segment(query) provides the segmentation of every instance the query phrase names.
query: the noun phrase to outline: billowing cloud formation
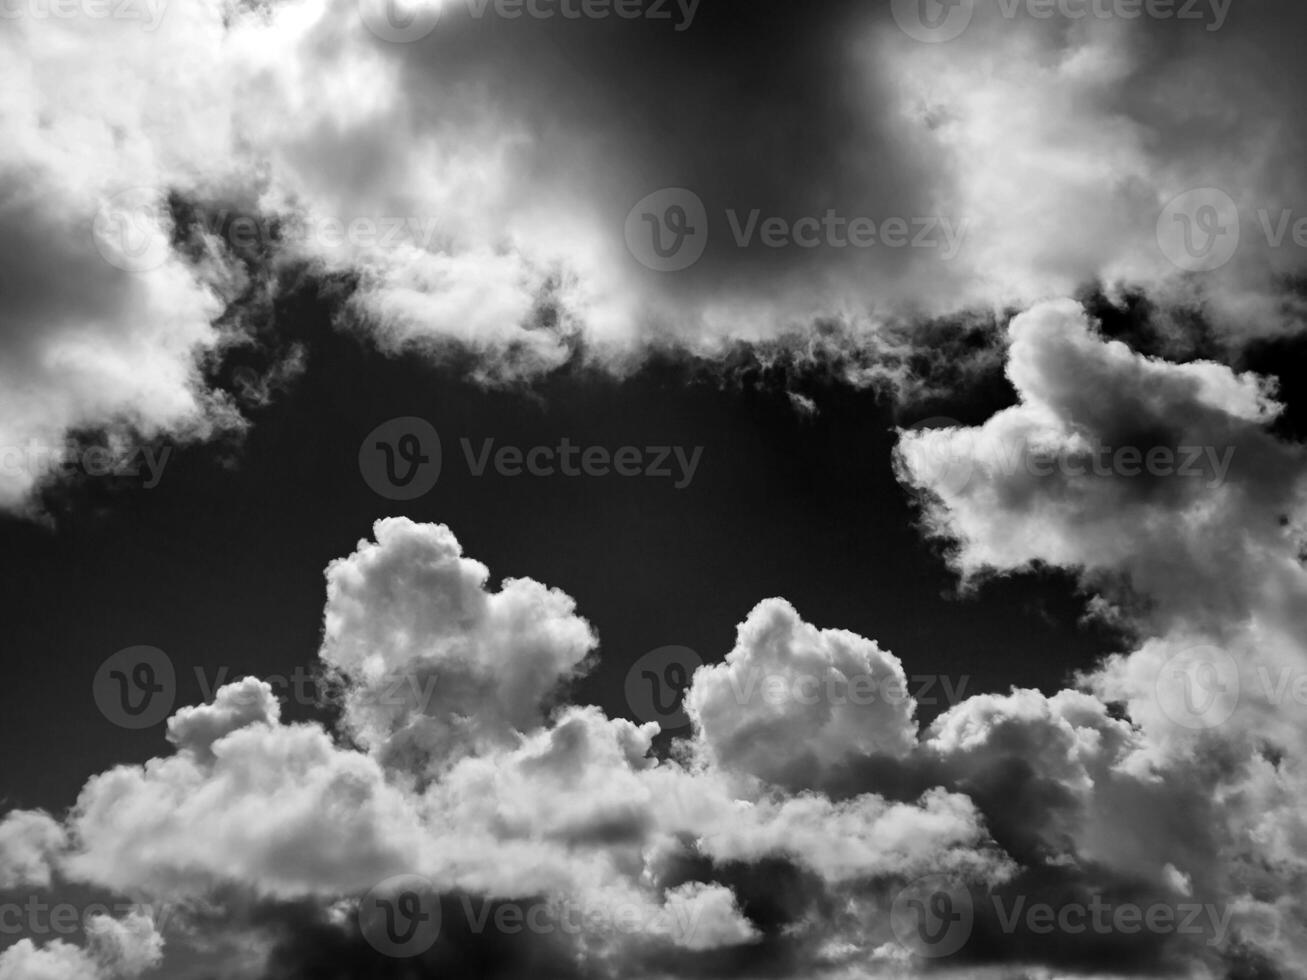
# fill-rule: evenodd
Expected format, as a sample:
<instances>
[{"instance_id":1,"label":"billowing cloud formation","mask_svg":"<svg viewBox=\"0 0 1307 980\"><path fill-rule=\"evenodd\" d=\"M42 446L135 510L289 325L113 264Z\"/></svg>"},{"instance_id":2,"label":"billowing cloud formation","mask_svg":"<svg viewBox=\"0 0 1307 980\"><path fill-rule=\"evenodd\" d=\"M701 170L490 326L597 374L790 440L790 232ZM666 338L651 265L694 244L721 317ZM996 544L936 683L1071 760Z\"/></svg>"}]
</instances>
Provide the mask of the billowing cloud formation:
<instances>
[{"instance_id":1,"label":"billowing cloud formation","mask_svg":"<svg viewBox=\"0 0 1307 980\"><path fill-rule=\"evenodd\" d=\"M1306 15L1294 4L1187 4L1201 16L1142 17L1128 4L1098 4L1090 17L1010 0L967 0L967 29L946 44L923 43L900 26L904 5L755 3L748 13L692 3L666 19L500 17L498 4L445 4L431 32L412 44L381 40L349 0L291 0L267 5L208 0L133 6L136 17L42 17L17 9L0 40L0 79L11 96L1 115L0 217L9 300L0 327L4 385L0 507L18 508L65 458L65 433L108 426L118 443L162 433L195 438L242 424L228 399L205 387L196 365L241 341L250 325L220 314L271 266L290 261L349 280L338 316L389 350L472 351L477 376L514 378L556 368L578 353L619 365L646 344L673 341L713 354L727 341L804 337L816 322L844 324L857 345L876 349L875 331L902 318L1026 304L1096 281L1148 290L1164 315L1200 307L1231 339L1299 325L1302 309L1292 282L1304 265L1295 227L1307 190L1297 166L1305 140L1293 104L1302 76L1292 38ZM682 186L702 200L708 237L702 259L680 273L650 272L627 247L626 215L647 194ZM1192 188L1213 188L1219 197L1175 200Z\"/></svg>"},{"instance_id":2,"label":"billowing cloud formation","mask_svg":"<svg viewBox=\"0 0 1307 980\"><path fill-rule=\"evenodd\" d=\"M483 743L502 743L542 722L542 706L563 682L578 674L597 639L569 596L528 579L505 579L499 592L487 592L487 566L466 557L449 529L396 518L377 522L375 543L363 542L353 555L330 564L322 659L350 679L345 704L345 722L365 746L382 755L411 755L410 767L439 766L452 756Z\"/></svg>"},{"instance_id":3,"label":"billowing cloud formation","mask_svg":"<svg viewBox=\"0 0 1307 980\"><path fill-rule=\"evenodd\" d=\"M970 578L1050 564L1079 571L1098 611L1130 624L1140 634L1137 650L1113 657L1081 681L1093 695L1078 711L1102 702L1119 704L1134 724L1133 733L1033 743L1018 754L1039 757L1061 742L1069 760L1112 748L1109 782L1093 766L1064 785L1092 785L1097 806L1107 805L1084 853L1117 866L1167 863L1189 883L1221 894L1237 920L1277 957L1301 958L1302 920L1301 864L1289 842L1304 840L1301 703L1290 687L1307 667L1302 620L1307 583L1301 560L1302 449L1266 431L1279 410L1263 380L1210 363L1175 364L1149 359L1101 338L1078 305L1062 301L1037 307L1011 322L1008 373L1021 401L980 426L905 433L898 454L903 476L919 489L928 529L954 541L953 561ZM1152 793L1122 795L1113 785L1125 778L1162 787L1202 817L1183 836L1188 856L1160 843L1166 830L1143 803ZM937 738L962 747L975 741L959 720L976 714L985 700L976 698L936 721ZM1130 834L1118 833L1128 813Z\"/></svg>"},{"instance_id":4,"label":"billowing cloud formation","mask_svg":"<svg viewBox=\"0 0 1307 980\"><path fill-rule=\"evenodd\" d=\"M50 857L62 849L65 843L64 829L54 818L41 811L16 811L9 812L0 823L0 890L29 884L45 886L50 883Z\"/></svg>"},{"instance_id":5,"label":"billowing cloud formation","mask_svg":"<svg viewBox=\"0 0 1307 980\"><path fill-rule=\"evenodd\" d=\"M0 980L131 980L162 961L163 940L147 915L133 913L120 920L105 915L91 916L86 924L87 944L84 949L58 939L39 947L27 938L0 952Z\"/></svg>"},{"instance_id":6,"label":"billowing cloud formation","mask_svg":"<svg viewBox=\"0 0 1307 980\"><path fill-rule=\"evenodd\" d=\"M180 709L167 726L174 753L92 777L63 825L41 814L11 813L0 826L7 880L38 888L58 878L138 898L311 910L307 936L325 930L362 965L384 963L355 908L373 888L416 874L452 917L428 954L432 970L482 934L477 903L580 925L549 934L582 974L693 975L739 971L764 959L789 976L836 969L852 976L923 970L917 947L894 923L894 894L921 876L942 875L969 894L974 924L949 965L980 972L997 967L1216 977L1247 970L1290 974L1303 955L1304 741L1292 692L1305 667L1300 448L1267 432L1279 409L1265 381L1211 362L1167 363L1105 340L1076 303L1040 304L1009 325L1007 371L1018 401L979 426L905 432L896 459L904 480L918 492L928 531L952 541L952 559L966 580L1048 565L1079 571L1094 611L1129 627L1134 644L1056 695L1027 690L969 697L919 731L898 658L865 637L809 624L783 599L764 600L746 616L724 661L698 670L685 696L693 733L659 755L656 729L566 702L567 682L585 669L598 641L567 595L523 578L490 590L487 568L464 554L450 529L392 517L328 570L321 660L345 689L340 730L283 722L269 684L250 678L221 688L212 704ZM1091 905L1200 910L1201 930L1046 930L1019 909ZM287 976L315 976L297 932L280 932L272 957ZM91 955L70 946L25 944L6 955L60 960ZM274 928L256 915L239 928Z\"/></svg>"},{"instance_id":7,"label":"billowing cloud formation","mask_svg":"<svg viewBox=\"0 0 1307 980\"><path fill-rule=\"evenodd\" d=\"M834 968L855 976L917 969L916 948L892 924L896 889L923 876L942 875L970 891L975 924L953 963L982 970L987 962L1058 969L1100 963L1140 976L1169 971L1216 977L1237 962L1288 963L1300 947L1296 890L1302 780L1290 759L1266 754L1266 738L1286 732L1253 719L1225 730L1186 730L1140 692L1114 695L1168 635L1155 636L1072 691L976 696L955 705L919 733L898 660L866 638L806 624L784 600L764 601L744 620L727 661L698 671L687 694L694 732L663 758L652 750L657 730L580 706L546 707L595 643L567 597L521 579L487 593L488 575L445 528L388 518L349 556L331 564L322 654L353 696L375 695L379 676L436 678L421 706L409 700L423 685L397 687L400 727L438 732L420 751L394 751L394 737L358 737L363 750L316 724L284 724L268 685L250 678L220 689L211 705L181 709L168 724L174 754L96 776L87 783L65 826L12 814L3 826L45 827L50 866L64 879L149 899L315 908L312 930L327 930L361 964L386 965L354 910L365 893L414 874L441 899L443 926L429 954L432 970L481 937L492 913L534 917L533 938L591 971L685 975L740 969L762 954L793 976ZM1201 933L1046 933L1011 911L1030 904L1104 901L1147 908L1185 903L1213 912ZM1222 387L1220 370L1201 368L1188 389L1241 412L1260 397L1250 379ZM1086 352L1108 347L1069 306L1054 308L1072 321L1067 331L1015 329L1013 344L1083 338ZM281 974L314 976L299 942L282 928L273 955ZM385 725L347 700L344 736ZM906 437L902 465L913 474L914 440L957 438L946 430ZM11 956L77 957L82 951L18 946ZM482 710L496 727L482 731L454 724ZM452 664L458 699L440 693ZM937 494L929 499L939 522L949 515ZM820 680L816 712L804 677ZM274 928L257 915L241 928ZM461 683L472 668L483 670L476 685ZM876 698L858 698L874 677Z\"/></svg>"},{"instance_id":8,"label":"billowing cloud formation","mask_svg":"<svg viewBox=\"0 0 1307 980\"><path fill-rule=\"evenodd\" d=\"M1289 230L1301 215L1307 184L1293 160L1307 137L1294 106L1302 69L1284 39L1303 27L1303 9L1294 5L1209 2L1141 7L1128 3L1029 3L1018 0L965 0L938 32L911 16L915 4L896 4L896 17L926 42L904 43L904 30L887 29L876 48L884 76L897 84L899 110L914 121L913 133L941 159L940 208L972 219L964 266L994 301L1022 305L1071 293L1088 281L1142 287L1157 299L1164 313L1200 307L1224 330L1237 337L1301 326L1302 302L1291 281L1307 257Z\"/></svg>"},{"instance_id":9,"label":"billowing cloud formation","mask_svg":"<svg viewBox=\"0 0 1307 980\"><path fill-rule=\"evenodd\" d=\"M836 762L851 754L903 755L916 744L915 704L907 692L907 681L899 661L870 641L843 630L819 630L801 621L793 605L777 598L759 604L739 628L736 646L721 664L698 669L685 706L698 731L701 743L716 763L776 782L785 782L786 773L801 773Z\"/></svg>"},{"instance_id":10,"label":"billowing cloud formation","mask_svg":"<svg viewBox=\"0 0 1307 980\"><path fill-rule=\"evenodd\" d=\"M738 869L789 868L812 894L789 913L784 935L799 948L828 941L831 926L818 911L824 902L867 902L866 888L940 871L985 887L1011 878L1015 865L989 838L983 815L967 796L937 784L899 801L866 790L836 799L822 791L819 772L785 774L788 790L759 775L758 757L730 750L731 741L703 728L675 759L652 752L657 726L607 717L595 707L565 706L546 716L545 702L590 650L595 639L566 596L525 580L507 580L499 593L486 593L486 568L465 556L447 528L387 518L354 554L331 564L322 654L357 699L375 693L380 675L435 677L420 711L401 699L403 730L436 731L419 752L395 751L393 738L360 737L362 752L315 724L284 724L268 684L250 678L221 688L210 705L180 709L167 726L175 754L102 774L88 781L66 823L69 839L52 859L62 878L150 899L220 901L234 893L277 902L312 901L326 912L399 874L420 875L441 895L536 903L550 915L579 917L587 956L598 965L667 949L692 958L779 939L779 924L751 910L764 896ZM902 668L893 656L858 636L810 627L785 602L763 604L741 627L735 665L757 653L779 664L902 681ZM819 734L824 758L836 763L883 747L904 758L916 751L909 704L899 703L881 729L895 734L869 743L862 727L842 718ZM739 724L795 732L811 710L795 700L779 704L741 703L730 714ZM852 941L879 946L891 938L881 923L848 923ZM360 703L347 699L344 732L389 731L369 713L351 718ZM720 706L724 693L709 674L696 677L692 703ZM463 730L457 718L492 718L497 728ZM458 697L441 690L449 674Z\"/></svg>"}]
</instances>

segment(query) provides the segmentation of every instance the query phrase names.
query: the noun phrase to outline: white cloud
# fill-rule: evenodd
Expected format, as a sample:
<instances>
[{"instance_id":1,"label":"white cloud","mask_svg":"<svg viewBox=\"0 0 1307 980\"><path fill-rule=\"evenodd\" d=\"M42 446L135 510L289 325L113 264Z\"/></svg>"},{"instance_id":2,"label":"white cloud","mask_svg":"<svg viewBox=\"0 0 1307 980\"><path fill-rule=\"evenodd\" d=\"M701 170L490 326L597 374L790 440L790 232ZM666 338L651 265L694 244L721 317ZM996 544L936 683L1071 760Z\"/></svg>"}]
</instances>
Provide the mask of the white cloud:
<instances>
[{"instance_id":1,"label":"white cloud","mask_svg":"<svg viewBox=\"0 0 1307 980\"><path fill-rule=\"evenodd\" d=\"M761 935L726 882L690 884L675 870L691 859L720 867L774 860L792 863L835 892L873 881L944 870L991 884L1011 875L1012 863L988 840L983 817L967 797L935 788L915 802L891 802L871 792L837 802L814 790L791 796L700 751L660 760L652 752L657 726L607 717L595 707L566 706L546 718L538 703L581 662L596 641L567 596L526 580L508 580L498 593L488 593L486 567L465 556L448 528L389 518L353 555L330 564L323 656L359 698L374 690L383 671L428 666L443 679L450 663L461 663L479 682L437 693L412 719L408 703L398 717L441 733L459 731L456 718L489 718L495 722L436 754L360 751L335 740L317 724L282 724L268 684L250 679L224 686L210 705L180 709L167 726L177 753L101 774L87 782L67 822L73 845L60 858L60 874L113 891L177 901L238 893L330 903L357 895L395 874L421 874L440 890L503 899L538 896L597 912L588 934L596 955L617 954L626 943L656 941L697 951L752 942ZM804 624L787 603L765 603L742 625L740 650L786 662L903 679L897 662L865 638ZM867 750L855 719L838 719L828 734L832 759ZM900 756L912 731L911 706L899 704L882 725ZM711 702L697 688L714 675L699 674L690 698L701 705Z\"/></svg>"},{"instance_id":2,"label":"white cloud","mask_svg":"<svg viewBox=\"0 0 1307 980\"><path fill-rule=\"evenodd\" d=\"M481 563L465 557L455 536L444 526L416 524L404 517L377 521L374 542L361 541L355 553L329 565L322 660L351 679L345 704L345 723L370 750L409 769L436 768L481 743L509 743L516 731L530 729L542 722L545 703L567 681L581 673L597 641L588 623L575 613L575 604L569 596L527 578L507 578L498 591L488 591L489 570Z\"/></svg>"},{"instance_id":3,"label":"white cloud","mask_svg":"<svg viewBox=\"0 0 1307 980\"><path fill-rule=\"evenodd\" d=\"M0 980L130 980L159 964L162 958L163 941L147 915L131 914L122 919L114 919L104 915L91 916L86 925L87 944L84 949L56 939L39 947L29 939L22 939L0 953Z\"/></svg>"},{"instance_id":4,"label":"white cloud","mask_svg":"<svg viewBox=\"0 0 1307 980\"><path fill-rule=\"evenodd\" d=\"M685 700L686 710L696 727L698 743L716 764L773 780L793 779L799 771L814 777L813 766L826 766L850 756L878 752L901 757L916 742L915 701L908 695L906 678L899 660L870 641L844 630L820 630L802 621L794 607L781 598L760 602L738 628L736 644L723 663L698 668Z\"/></svg>"},{"instance_id":5,"label":"white cloud","mask_svg":"<svg viewBox=\"0 0 1307 980\"><path fill-rule=\"evenodd\" d=\"M59 822L43 811L13 810L0 821L0 890L26 885L49 886L51 879L51 858L60 851L66 842L66 834Z\"/></svg>"},{"instance_id":6,"label":"white cloud","mask_svg":"<svg viewBox=\"0 0 1307 980\"><path fill-rule=\"evenodd\" d=\"M1177 364L1149 359L1098 336L1078 305L1064 301L1037 306L1011 322L1008 373L1020 401L979 426L904 433L898 458L903 478L918 491L930 528L954 542L953 561L968 578L1052 566L1075 570L1097 603L1139 634L1135 645L1079 679L1086 693L973 698L937 719L929 745L976 768L992 743L1052 775L1079 798L1072 825L1058 828L1077 844L1077 853L1119 868L1144 868L1169 890L1182 873L1196 894L1219 895L1255 947L1279 958L1299 958L1301 900L1296 842L1304 839L1301 709L1291 686L1307 667L1302 638L1307 579L1299 557L1304 469L1301 447L1267 431L1279 410L1261 379L1210 363ZM1118 460L1097 470L1082 467L1096 447L1196 447L1215 451L1194 475L1152 472ZM1122 704L1131 724L1107 718L1105 702ZM1228 452L1230 463L1222 472L1209 461Z\"/></svg>"}]
</instances>

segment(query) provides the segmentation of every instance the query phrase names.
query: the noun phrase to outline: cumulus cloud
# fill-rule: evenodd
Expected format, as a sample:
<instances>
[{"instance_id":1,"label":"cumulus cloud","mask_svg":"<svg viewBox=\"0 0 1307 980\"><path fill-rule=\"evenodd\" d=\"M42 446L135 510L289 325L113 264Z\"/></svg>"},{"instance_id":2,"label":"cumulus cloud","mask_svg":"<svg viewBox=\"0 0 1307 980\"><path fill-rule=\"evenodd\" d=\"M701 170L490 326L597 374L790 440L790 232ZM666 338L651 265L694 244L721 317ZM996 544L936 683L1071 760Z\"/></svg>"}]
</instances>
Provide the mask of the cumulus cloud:
<instances>
[{"instance_id":1,"label":"cumulus cloud","mask_svg":"<svg viewBox=\"0 0 1307 980\"><path fill-rule=\"evenodd\" d=\"M207 754L216 740L236 730L257 723L274 723L280 718L280 706L268 685L253 678L246 678L239 682L225 686L218 691L212 704L182 707L168 722L167 729L168 739L181 750L197 753Z\"/></svg>"},{"instance_id":2,"label":"cumulus cloud","mask_svg":"<svg viewBox=\"0 0 1307 980\"><path fill-rule=\"evenodd\" d=\"M722 729L697 726L690 742L670 758L654 753L657 726L608 717L596 707L569 705L546 711L557 684L583 661L596 641L567 596L526 580L507 580L499 592L486 592L486 567L465 556L448 528L387 518L353 555L330 564L322 656L356 696L367 695L386 671L431 670L437 694L420 708L403 705L404 726L434 726L447 748L439 752L395 752L383 737L337 737L317 723L284 724L269 684L250 678L222 687L211 704L179 709L167 725L175 753L94 776L66 820L68 843L57 856L60 876L121 894L219 903L236 894L274 903L309 902L327 918L394 875L418 875L449 903L462 894L484 901L540 903L554 913L580 910L582 953L596 963L658 955L705 956L780 940L779 924L753 909L765 894L740 869L791 868L815 902L866 901L864 889L941 871L984 887L1010 879L1016 867L988 835L983 814L967 796L936 785L901 801L868 790L835 800L817 785L796 794L743 764ZM902 665L867 639L805 624L787 602L762 603L742 625L733 670L744 661L818 669L846 684L857 671L902 683ZM889 749L901 760L917 752L909 702L870 726L840 716L817 736L832 760ZM733 727L794 731L811 715L807 704L746 702L732 707ZM710 671L696 676L689 697L708 717L726 682ZM814 943L829 931L800 906L790 913L791 943ZM348 698L341 736L391 729L360 726ZM495 727L462 732L458 718L490 718ZM452 663L457 698L440 688ZM56 947L48 956L81 955Z\"/></svg>"},{"instance_id":3,"label":"cumulus cloud","mask_svg":"<svg viewBox=\"0 0 1307 980\"><path fill-rule=\"evenodd\" d=\"M1120 868L1148 869L1153 880L1172 889L1179 874L1195 893L1219 896L1261 950L1292 962L1301 918L1298 862L1284 845L1301 834L1302 736L1298 708L1286 685L1307 666L1301 620L1307 582L1301 563L1302 450L1268 431L1280 408L1265 380L1209 362L1178 364L1145 357L1100 336L1078 305L1065 301L1038 306L1011 322L1008 373L1020 402L980 425L904 433L897 458L903 476L918 491L928 529L952 542L954 564L972 580L1045 565L1078 571L1097 611L1129 624L1137 642L1079 679L1082 693L1058 695L1053 717L1035 696L1003 703L976 697L936 720L931 744L953 755L988 745L1020 710L1026 735L1014 755L1049 773L1081 800L1067 812L1090 816L1079 829L1060 826L1082 856ZM1132 724L1128 727L1103 713L1107 704L1119 705ZM1192 457L1189 471L1171 465L1183 455Z\"/></svg>"},{"instance_id":4,"label":"cumulus cloud","mask_svg":"<svg viewBox=\"0 0 1307 980\"><path fill-rule=\"evenodd\" d=\"M258 329L222 314L266 264L298 263L346 282L336 319L390 351L471 352L474 375L493 381L536 375L582 356L626 366L649 344L675 343L718 357L734 343L811 338L818 324L840 323L858 348L881 349L884 329L925 317L1024 305L1101 280L1112 295L1133 287L1154 295L1163 316L1201 309L1232 340L1298 326L1303 309L1292 284L1304 264L1292 230L1306 189L1295 167L1304 135L1288 113L1299 77L1297 52L1285 42L1303 14L1278 4L1228 11L1219 24L1131 17L1028 17L1024 5L975 0L968 30L946 45L906 37L887 9L832 9L817 17L771 2L757 20L757 42L781 60L763 73L737 43L733 14L702 7L687 31L652 22L627 23L626 58L612 59L611 23L519 17L496 27L453 4L419 44L384 43L347 0L305 0L259 5L210 1L160 5L158 20L13 17L2 40L6 144L0 159L0 213L9 301L0 329L7 402L0 506L16 510L67 461L66 433L106 427L121 444L140 437L200 438L242 425L229 399L207 387L197 366ZM623 229L629 209L650 192L685 185L702 199L712 228L703 259L680 274L651 273L629 252ZM1242 241L1223 268L1194 274L1159 245L1158 226L1177 194L1210 186L1232 200ZM770 220L797 231L781 248L741 233ZM849 245L854 218L879 229L875 246ZM695 36L712 58L666 59Z\"/></svg>"},{"instance_id":5,"label":"cumulus cloud","mask_svg":"<svg viewBox=\"0 0 1307 980\"><path fill-rule=\"evenodd\" d=\"M29 939L22 939L0 953L0 979L5 980L128 980L139 976L162 961L163 940L148 916L134 912L121 920L102 915L89 917L86 928L87 944L82 948L57 939L39 947Z\"/></svg>"},{"instance_id":6,"label":"cumulus cloud","mask_svg":"<svg viewBox=\"0 0 1307 980\"><path fill-rule=\"evenodd\" d=\"M1302 269L1304 253L1275 230L1300 209L1306 187L1292 160L1305 138L1293 107L1301 70L1283 38L1300 27L1301 9L1281 4L1237 5L1195 4L1164 17L1133 15L1129 4L1033 4L978 0L962 7L971 16L965 30L948 43L908 43L892 21L877 38L878 66L897 83L898 112L915 138L940 156L940 208L971 217L971 232L961 257L976 290L1017 307L1071 293L1088 281L1144 288L1167 314L1199 306L1232 338L1301 327L1302 303L1291 281ZM1186 218L1194 232L1202 205L1220 202L1217 243L1193 236L1188 250L1182 240ZM1218 251L1209 268L1198 260L1213 243ZM1197 188L1215 193L1181 198Z\"/></svg>"},{"instance_id":7,"label":"cumulus cloud","mask_svg":"<svg viewBox=\"0 0 1307 980\"><path fill-rule=\"evenodd\" d=\"M610 717L596 707L550 703L597 642L567 596L522 579L489 593L487 568L464 555L449 528L387 518L354 553L330 564L322 656L349 692L338 734L316 723L285 724L268 684L251 678L220 688L211 704L180 709L167 726L175 753L92 777L65 823L18 813L6 819L12 840L42 838L61 877L128 895L283 910L271 917L254 915L243 928L274 931L269 963L288 976L316 976L307 936L327 936L358 964L382 963L353 914L364 894L404 874L428 883L448 919L428 957L433 968L481 947L484 915L506 907L580 924L571 932L532 935L538 953L597 968L691 976L781 956L790 972L837 967L860 975L892 963L912 969L914 949L889 927L897 888L940 874L972 895L975 939L958 952L956 965L1041 964L1053 969L1098 963L1215 974L1234 961L1283 962L1296 956L1301 776L1292 760L1265 754L1266 738L1286 730L1252 722L1221 732L1187 732L1136 690L1115 694L1164 631L1068 691L978 695L955 705L919 732L910 698L899 697L904 667L870 639L805 623L789 602L767 599L747 615L724 662L698 671L686 695L693 731L661 756L654 748L657 726ZM1008 921L1015 903L1085 903L1104 895L1138 904L1201 903L1222 912L1205 935L1062 933L1053 941L1024 920ZM1264 395L1254 381L1199 364L1176 380L1143 375L1160 401L1169 385L1260 425ZM411 688L383 711L369 700L384 676L408 671L435 676L431 699L415 704ZM1013 364L1028 341L1109 347L1080 319L1069 332L1013 330ZM24 945L7 955L68 963L87 954L72 947ZM905 435L901 466L929 488L914 462L913 440L956 439L948 430ZM1116 372L1167 367L1109 350ZM925 496L943 534L955 497ZM393 734L418 728L424 751L395 751ZM875 698L854 698L861 678L876 678ZM1056 431L1049 400L1029 410ZM796 679L822 679L816 705ZM453 664L457 698L440 689ZM980 466L976 488L998 477ZM1173 615L1143 620L1161 630ZM1128 498L1151 508L1154 494Z\"/></svg>"},{"instance_id":8,"label":"cumulus cloud","mask_svg":"<svg viewBox=\"0 0 1307 980\"><path fill-rule=\"evenodd\" d=\"M43 811L14 810L8 813L0 823L0 890L27 885L48 886L51 879L51 858L65 845L65 831L59 822Z\"/></svg>"},{"instance_id":9,"label":"cumulus cloud","mask_svg":"<svg viewBox=\"0 0 1307 980\"><path fill-rule=\"evenodd\" d=\"M820 630L802 621L793 606L780 598L761 602L739 627L736 644L723 663L698 668L686 698L686 710L697 729L699 742L715 763L778 782L838 761L850 754L904 755L915 743L914 701L907 693L907 682L900 662L873 642L843 630Z\"/></svg>"},{"instance_id":10,"label":"cumulus cloud","mask_svg":"<svg viewBox=\"0 0 1307 980\"><path fill-rule=\"evenodd\" d=\"M376 542L362 541L354 554L329 565L322 660L352 680L345 701L345 722L364 745L384 758L400 756L406 768L436 767L480 743L509 742L515 732L538 726L545 701L565 682L582 673L597 639L569 596L529 579L506 579L498 591L488 591L489 570L482 563L463 557L461 546L448 528L395 518L376 522Z\"/></svg>"}]
</instances>

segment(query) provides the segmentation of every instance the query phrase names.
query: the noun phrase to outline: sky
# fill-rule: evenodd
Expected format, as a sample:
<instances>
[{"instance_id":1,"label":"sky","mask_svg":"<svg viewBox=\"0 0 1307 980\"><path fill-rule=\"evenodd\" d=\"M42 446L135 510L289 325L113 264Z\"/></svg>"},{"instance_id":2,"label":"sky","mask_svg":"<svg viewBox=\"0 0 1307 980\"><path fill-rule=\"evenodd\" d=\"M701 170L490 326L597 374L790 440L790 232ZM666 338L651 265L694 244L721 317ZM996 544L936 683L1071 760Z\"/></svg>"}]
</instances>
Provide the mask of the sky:
<instances>
[{"instance_id":1,"label":"sky","mask_svg":"<svg viewBox=\"0 0 1307 980\"><path fill-rule=\"evenodd\" d=\"M1304 715L1307 711L1304 308L1307 202L1298 43L1307 13L1288 0L877 0L789 5L760 0L7 0L0 21L0 563L6 757L0 784L0 980L353 980L359 978L1289 978L1306 976Z\"/></svg>"}]
</instances>

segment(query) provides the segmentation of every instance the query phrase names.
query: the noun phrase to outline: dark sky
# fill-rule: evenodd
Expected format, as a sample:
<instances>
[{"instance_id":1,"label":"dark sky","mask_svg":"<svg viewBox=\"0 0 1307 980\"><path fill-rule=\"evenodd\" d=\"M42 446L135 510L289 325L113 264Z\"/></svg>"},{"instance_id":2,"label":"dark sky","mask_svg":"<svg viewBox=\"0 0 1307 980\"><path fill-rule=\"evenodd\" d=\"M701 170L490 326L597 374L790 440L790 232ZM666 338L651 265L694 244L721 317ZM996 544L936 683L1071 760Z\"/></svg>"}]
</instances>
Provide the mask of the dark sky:
<instances>
[{"instance_id":1,"label":"dark sky","mask_svg":"<svg viewBox=\"0 0 1307 980\"><path fill-rule=\"evenodd\" d=\"M599 633L601 659L574 697L630 717L622 690L628 665L647 650L670 644L690 646L709 662L721 659L733 644L735 624L763 597L787 596L809 622L871 636L903 659L907 675L944 674L971 694L1019 684L1054 691L1112 643L1076 624L1083 609L1068 579L1031 575L987 585L977 597L961 598L939 552L915 530L912 506L891 472L894 415L873 392L796 376L787 383L816 401L820 413L809 419L794 410L776 373L741 374L728 383L688 362L655 362L624 381L576 369L526 388L487 391L422 358L388 358L330 326L327 310L308 289L277 311L309 347L305 373L257 412L246 440L228 455L207 447L175 450L156 488L85 483L46 494L58 530L10 518L0 521L5 659L12 667L0 704L11 744L33 749L9 753L5 788L10 806L61 809L71 804L88 774L162 753L162 726L130 733L105 721L92 698L92 680L101 661L120 648L144 643L164 649L178 667L178 705L202 702L206 687L244 675L285 676L316 661L327 562L350 553L378 517L397 514L450 524L469 555L489 565L493 581L527 575L569 593ZM667 478L470 476L458 441L556 445L704 446L694 481L678 491ZM392 502L369 490L358 470L359 444L376 425L398 416L426 417L441 434L445 462L436 488L413 502ZM975 400L921 409L922 417L991 411Z\"/></svg>"}]
</instances>

